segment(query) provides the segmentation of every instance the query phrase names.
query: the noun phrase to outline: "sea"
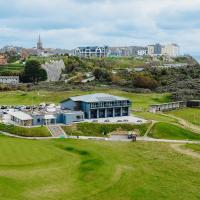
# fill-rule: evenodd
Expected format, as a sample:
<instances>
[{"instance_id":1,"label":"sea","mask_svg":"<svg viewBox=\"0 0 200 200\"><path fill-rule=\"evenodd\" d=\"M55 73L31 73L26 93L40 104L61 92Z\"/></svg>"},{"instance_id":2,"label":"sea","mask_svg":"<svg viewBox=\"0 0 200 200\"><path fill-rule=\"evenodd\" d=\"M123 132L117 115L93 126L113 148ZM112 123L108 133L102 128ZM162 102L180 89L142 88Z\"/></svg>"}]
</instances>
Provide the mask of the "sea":
<instances>
[{"instance_id":1,"label":"sea","mask_svg":"<svg viewBox=\"0 0 200 200\"><path fill-rule=\"evenodd\" d=\"M200 65L200 56L193 56L199 63Z\"/></svg>"}]
</instances>

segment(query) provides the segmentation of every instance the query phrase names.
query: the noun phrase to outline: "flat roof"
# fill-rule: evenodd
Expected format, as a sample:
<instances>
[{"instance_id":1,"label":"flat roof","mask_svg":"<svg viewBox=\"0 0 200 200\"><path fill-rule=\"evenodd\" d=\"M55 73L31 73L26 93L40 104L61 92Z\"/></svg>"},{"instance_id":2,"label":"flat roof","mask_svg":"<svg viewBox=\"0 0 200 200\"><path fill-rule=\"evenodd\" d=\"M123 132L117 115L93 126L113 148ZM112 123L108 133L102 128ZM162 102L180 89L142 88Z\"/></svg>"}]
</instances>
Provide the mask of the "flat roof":
<instances>
[{"instance_id":1,"label":"flat roof","mask_svg":"<svg viewBox=\"0 0 200 200\"><path fill-rule=\"evenodd\" d=\"M21 111L9 111L8 114L12 116L17 118L18 119L25 121L28 120L32 120L33 119L30 115L25 113Z\"/></svg>"},{"instance_id":2,"label":"flat roof","mask_svg":"<svg viewBox=\"0 0 200 200\"><path fill-rule=\"evenodd\" d=\"M56 117L52 115L44 115L44 119L48 120L49 119L56 119Z\"/></svg>"},{"instance_id":3,"label":"flat roof","mask_svg":"<svg viewBox=\"0 0 200 200\"><path fill-rule=\"evenodd\" d=\"M14 79L18 79L20 77L18 76L0 76L0 78L7 78L7 79L9 78L12 79L10 78Z\"/></svg>"},{"instance_id":4,"label":"flat roof","mask_svg":"<svg viewBox=\"0 0 200 200\"><path fill-rule=\"evenodd\" d=\"M98 102L113 101L128 100L129 100L129 99L121 97L108 94L104 93L94 93L96 94L91 94L79 96L72 97L68 98L71 99L73 101L91 102ZM60 103L67 101L68 99L65 100Z\"/></svg>"}]
</instances>

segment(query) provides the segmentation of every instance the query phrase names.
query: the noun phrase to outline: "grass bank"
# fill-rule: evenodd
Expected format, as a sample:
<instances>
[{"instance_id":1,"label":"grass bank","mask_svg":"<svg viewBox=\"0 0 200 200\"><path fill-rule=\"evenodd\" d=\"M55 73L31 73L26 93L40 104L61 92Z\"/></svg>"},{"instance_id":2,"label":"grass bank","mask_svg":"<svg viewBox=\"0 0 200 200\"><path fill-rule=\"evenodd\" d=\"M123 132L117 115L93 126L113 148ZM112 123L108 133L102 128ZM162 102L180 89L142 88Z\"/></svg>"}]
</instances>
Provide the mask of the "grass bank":
<instances>
[{"instance_id":1,"label":"grass bank","mask_svg":"<svg viewBox=\"0 0 200 200\"><path fill-rule=\"evenodd\" d=\"M186 108L184 109L176 110L169 112L168 113L175 116L183 119L195 125L196 125L200 126L200 109L194 108Z\"/></svg>"},{"instance_id":2,"label":"grass bank","mask_svg":"<svg viewBox=\"0 0 200 200\"><path fill-rule=\"evenodd\" d=\"M150 137L161 139L165 139L180 140L200 140L200 134L195 133L188 130L187 130L175 125L163 122L157 122L152 129L149 134Z\"/></svg>"},{"instance_id":3,"label":"grass bank","mask_svg":"<svg viewBox=\"0 0 200 200\"><path fill-rule=\"evenodd\" d=\"M12 125L10 125L0 124L0 131L6 132L12 134L20 136L29 137L46 137L51 136L50 133L46 127L36 127L30 128L20 127Z\"/></svg>"},{"instance_id":4,"label":"grass bank","mask_svg":"<svg viewBox=\"0 0 200 200\"><path fill-rule=\"evenodd\" d=\"M124 132L132 131L136 132L138 135L143 136L147 130L150 124L135 125L129 124L108 124L90 123L80 123L70 126L64 126L62 127L65 132L69 135L80 136L95 136L104 137L108 136L108 134L116 131L121 132L126 131Z\"/></svg>"}]
</instances>

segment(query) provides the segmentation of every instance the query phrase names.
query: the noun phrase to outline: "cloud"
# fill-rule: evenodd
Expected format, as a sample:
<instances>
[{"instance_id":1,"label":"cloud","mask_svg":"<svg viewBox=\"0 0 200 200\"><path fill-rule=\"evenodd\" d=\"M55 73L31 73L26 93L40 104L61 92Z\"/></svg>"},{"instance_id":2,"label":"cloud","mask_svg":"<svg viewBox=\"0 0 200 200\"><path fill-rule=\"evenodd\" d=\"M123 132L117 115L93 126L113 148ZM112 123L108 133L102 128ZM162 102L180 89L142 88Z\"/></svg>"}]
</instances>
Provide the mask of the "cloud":
<instances>
[{"instance_id":1,"label":"cloud","mask_svg":"<svg viewBox=\"0 0 200 200\"><path fill-rule=\"evenodd\" d=\"M39 32L44 42L45 46L50 47L73 48L77 46L88 45L108 45L112 46L121 45L145 45L156 42L165 43L176 42L180 44L184 52L191 53L197 53L200 49L200 40L198 35L200 31L200 0L194 0L190 1L186 0L122 0L58 0L54 1L44 0L8 0L4 1L0 1L0 46L8 44L21 45L28 47L35 45Z\"/></svg>"}]
</instances>

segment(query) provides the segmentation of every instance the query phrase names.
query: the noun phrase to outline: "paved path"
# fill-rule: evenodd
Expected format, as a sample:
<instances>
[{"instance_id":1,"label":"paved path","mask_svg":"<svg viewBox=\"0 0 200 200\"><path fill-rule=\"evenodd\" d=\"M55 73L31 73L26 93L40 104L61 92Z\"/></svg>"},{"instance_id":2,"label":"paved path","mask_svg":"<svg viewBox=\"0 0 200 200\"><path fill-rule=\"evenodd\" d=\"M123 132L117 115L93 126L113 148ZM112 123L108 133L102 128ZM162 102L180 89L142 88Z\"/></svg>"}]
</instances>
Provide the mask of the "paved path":
<instances>
[{"instance_id":1,"label":"paved path","mask_svg":"<svg viewBox=\"0 0 200 200\"><path fill-rule=\"evenodd\" d=\"M113 141L130 142L132 142L132 140L128 139L127 136L117 137L119 138L113 137L107 138L101 137L97 137L79 136L80 137L74 136L66 136L66 138L71 139L91 140L96 140ZM162 139L158 139L147 137L137 137L137 141L152 142L159 142L170 143L187 144L187 143L192 144L200 144L200 141L196 141L178 140L172 140ZM18 138L23 139L41 140L56 139L60 138L58 137L53 136L51 137L25 137L12 134L0 131L0 134L6 135L6 136Z\"/></svg>"},{"instance_id":2,"label":"paved path","mask_svg":"<svg viewBox=\"0 0 200 200\"><path fill-rule=\"evenodd\" d=\"M53 125L51 126L47 126L48 130L49 130L53 137L66 137L66 133L64 131L61 127L62 126L57 125Z\"/></svg>"},{"instance_id":3,"label":"paved path","mask_svg":"<svg viewBox=\"0 0 200 200\"><path fill-rule=\"evenodd\" d=\"M200 127L193 124L183 119L170 114L166 114L162 113L161 115L172 118L178 120L178 121L180 124L181 125L185 128L189 129L194 132L200 134Z\"/></svg>"},{"instance_id":4,"label":"paved path","mask_svg":"<svg viewBox=\"0 0 200 200\"><path fill-rule=\"evenodd\" d=\"M147 137L151 130L155 124L156 123L158 122L153 120L152 119L152 123L151 124L144 135L144 137Z\"/></svg>"}]
</instances>

